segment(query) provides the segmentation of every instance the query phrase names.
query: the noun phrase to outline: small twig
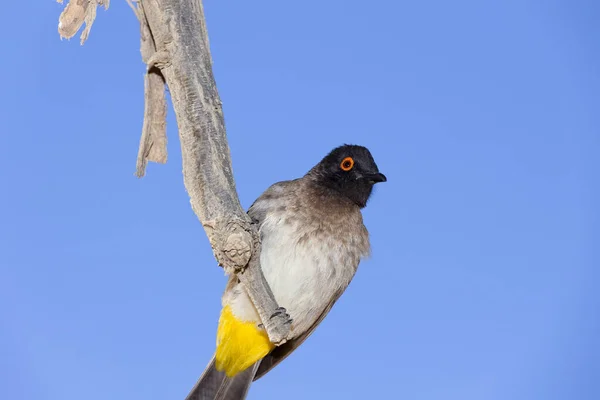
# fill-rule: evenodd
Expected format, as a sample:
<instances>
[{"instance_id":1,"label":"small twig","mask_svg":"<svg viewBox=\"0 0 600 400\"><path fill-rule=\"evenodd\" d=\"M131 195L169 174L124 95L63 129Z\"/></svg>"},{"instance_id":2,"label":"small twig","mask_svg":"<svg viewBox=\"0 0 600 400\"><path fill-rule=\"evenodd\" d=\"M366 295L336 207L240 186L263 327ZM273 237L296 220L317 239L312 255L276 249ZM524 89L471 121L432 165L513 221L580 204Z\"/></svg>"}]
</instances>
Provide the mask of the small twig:
<instances>
[{"instance_id":1,"label":"small twig","mask_svg":"<svg viewBox=\"0 0 600 400\"><path fill-rule=\"evenodd\" d=\"M127 3L130 7L138 19L139 21L140 19L140 15L137 7L135 7L134 2L131 0L126 0Z\"/></svg>"}]
</instances>

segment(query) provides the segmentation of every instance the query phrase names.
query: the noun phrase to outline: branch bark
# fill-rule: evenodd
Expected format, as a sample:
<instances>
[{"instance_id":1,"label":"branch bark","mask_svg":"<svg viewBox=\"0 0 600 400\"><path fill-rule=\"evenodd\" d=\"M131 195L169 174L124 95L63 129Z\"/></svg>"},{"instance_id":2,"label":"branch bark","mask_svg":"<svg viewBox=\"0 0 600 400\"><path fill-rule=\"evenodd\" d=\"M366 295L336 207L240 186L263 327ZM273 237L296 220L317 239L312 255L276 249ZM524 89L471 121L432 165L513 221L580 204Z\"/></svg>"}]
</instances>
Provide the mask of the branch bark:
<instances>
[{"instance_id":1,"label":"branch bark","mask_svg":"<svg viewBox=\"0 0 600 400\"><path fill-rule=\"evenodd\" d=\"M140 23L142 57L147 66L145 81L145 113L135 175L144 176L147 161L166 162L166 102L164 84L168 85L176 115L182 151L184 184L189 194L192 208L201 222L209 239L216 259L228 274L235 273L246 289L259 314L270 339L276 346L285 343L290 330L290 320L287 314L274 312L279 308L260 268L260 239L257 228L242 208L235 188L221 102L214 79L208 38L201 0L137 0L137 8L130 0L126 0L134 11ZM72 37L85 21L87 27L82 34L82 45L87 37L98 5L108 6L108 0L72 0L60 16L59 31L63 37Z\"/></svg>"}]
</instances>

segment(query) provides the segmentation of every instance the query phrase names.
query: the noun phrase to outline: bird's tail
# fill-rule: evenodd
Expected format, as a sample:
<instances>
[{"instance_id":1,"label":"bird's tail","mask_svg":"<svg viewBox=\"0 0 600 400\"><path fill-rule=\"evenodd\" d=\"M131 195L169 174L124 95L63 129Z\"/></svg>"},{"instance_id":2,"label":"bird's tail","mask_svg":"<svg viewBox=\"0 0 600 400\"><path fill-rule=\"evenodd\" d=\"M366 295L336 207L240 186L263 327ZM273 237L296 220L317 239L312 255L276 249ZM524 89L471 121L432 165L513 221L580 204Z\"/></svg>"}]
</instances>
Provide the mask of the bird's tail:
<instances>
[{"instance_id":1,"label":"bird's tail","mask_svg":"<svg viewBox=\"0 0 600 400\"><path fill-rule=\"evenodd\" d=\"M260 361L243 371L232 377L227 377L225 373L216 369L215 360L214 355L211 361L186 398L186 400L242 400L246 398L250 386L258 368Z\"/></svg>"}]
</instances>

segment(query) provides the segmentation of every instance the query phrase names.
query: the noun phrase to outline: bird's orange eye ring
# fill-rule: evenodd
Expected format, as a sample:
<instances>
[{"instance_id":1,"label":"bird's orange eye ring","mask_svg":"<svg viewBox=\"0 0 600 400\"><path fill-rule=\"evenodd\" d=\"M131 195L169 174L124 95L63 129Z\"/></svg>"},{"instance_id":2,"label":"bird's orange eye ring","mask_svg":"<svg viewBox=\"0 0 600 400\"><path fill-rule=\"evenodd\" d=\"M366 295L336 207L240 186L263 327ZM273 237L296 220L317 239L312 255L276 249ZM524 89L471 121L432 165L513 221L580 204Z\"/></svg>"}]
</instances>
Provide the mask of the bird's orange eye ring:
<instances>
[{"instance_id":1,"label":"bird's orange eye ring","mask_svg":"<svg viewBox=\"0 0 600 400\"><path fill-rule=\"evenodd\" d=\"M354 164L354 161L352 157L347 157L343 159L340 165L340 168L344 171L349 171L353 168Z\"/></svg>"}]
</instances>

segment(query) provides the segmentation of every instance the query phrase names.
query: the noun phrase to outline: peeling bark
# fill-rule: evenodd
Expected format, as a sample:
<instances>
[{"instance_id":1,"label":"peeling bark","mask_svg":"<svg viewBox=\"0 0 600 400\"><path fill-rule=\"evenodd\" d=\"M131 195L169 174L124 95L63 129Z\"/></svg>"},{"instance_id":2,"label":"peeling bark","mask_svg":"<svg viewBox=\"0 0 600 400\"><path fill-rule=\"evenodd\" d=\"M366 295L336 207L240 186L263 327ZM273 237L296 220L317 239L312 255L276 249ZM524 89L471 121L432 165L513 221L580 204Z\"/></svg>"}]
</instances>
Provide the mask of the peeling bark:
<instances>
[{"instance_id":1,"label":"peeling bark","mask_svg":"<svg viewBox=\"0 0 600 400\"><path fill-rule=\"evenodd\" d=\"M84 23L86 25L80 37L80 44L83 45L87 39L96 16L96 8L101 5L107 10L111 0L70 0L69 2L59 17L58 31L61 38L65 38L69 39L75 35ZM57 2L62 4L64 0L57 0Z\"/></svg>"},{"instance_id":2,"label":"peeling bark","mask_svg":"<svg viewBox=\"0 0 600 400\"><path fill-rule=\"evenodd\" d=\"M136 8L132 3L127 1L140 21L141 53L142 59L147 65L147 71L144 78L144 99L145 103L142 132L136 165L136 177L144 177L147 162L150 161L164 164L167 160L167 147L166 124L167 104L165 90L165 80L158 66L156 58L157 53L154 39L151 33L143 7Z\"/></svg>"}]
</instances>

